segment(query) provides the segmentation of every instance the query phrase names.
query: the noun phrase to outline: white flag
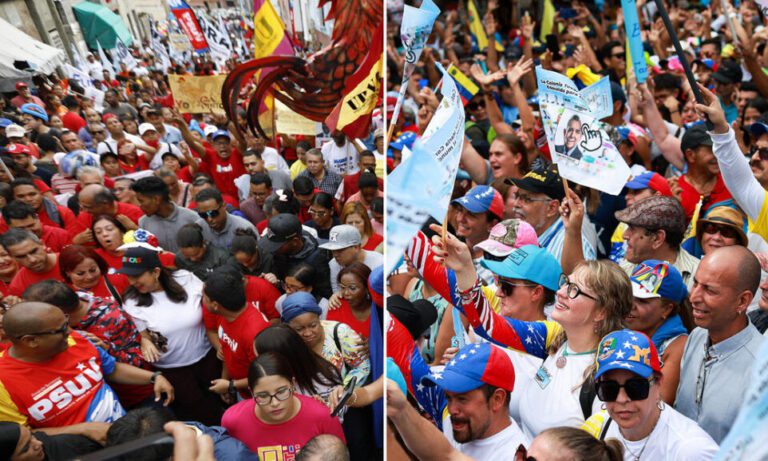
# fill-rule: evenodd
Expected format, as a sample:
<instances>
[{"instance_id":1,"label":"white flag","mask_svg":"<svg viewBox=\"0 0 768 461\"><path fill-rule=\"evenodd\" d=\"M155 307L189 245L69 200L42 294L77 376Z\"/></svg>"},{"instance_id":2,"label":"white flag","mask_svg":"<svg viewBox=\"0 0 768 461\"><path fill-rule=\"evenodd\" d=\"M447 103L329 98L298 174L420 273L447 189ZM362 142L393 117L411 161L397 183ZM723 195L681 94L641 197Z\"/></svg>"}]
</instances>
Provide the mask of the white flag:
<instances>
[{"instance_id":1,"label":"white flag","mask_svg":"<svg viewBox=\"0 0 768 461\"><path fill-rule=\"evenodd\" d=\"M127 46L118 38L116 40L116 45L113 53L115 57L116 64L125 64L128 70L132 70L137 67L138 63L131 53Z\"/></svg>"},{"instance_id":2,"label":"white flag","mask_svg":"<svg viewBox=\"0 0 768 461\"><path fill-rule=\"evenodd\" d=\"M97 42L99 58L102 65L103 69L108 71L110 75L110 78L114 79L115 75L115 71L111 62L107 57L102 48L99 42Z\"/></svg>"},{"instance_id":3,"label":"white flag","mask_svg":"<svg viewBox=\"0 0 768 461\"><path fill-rule=\"evenodd\" d=\"M224 67L231 54L231 44L227 35L223 33L213 23L204 11L201 10L197 12L198 21L209 46L209 50L213 59L218 65L220 69Z\"/></svg>"}]
</instances>

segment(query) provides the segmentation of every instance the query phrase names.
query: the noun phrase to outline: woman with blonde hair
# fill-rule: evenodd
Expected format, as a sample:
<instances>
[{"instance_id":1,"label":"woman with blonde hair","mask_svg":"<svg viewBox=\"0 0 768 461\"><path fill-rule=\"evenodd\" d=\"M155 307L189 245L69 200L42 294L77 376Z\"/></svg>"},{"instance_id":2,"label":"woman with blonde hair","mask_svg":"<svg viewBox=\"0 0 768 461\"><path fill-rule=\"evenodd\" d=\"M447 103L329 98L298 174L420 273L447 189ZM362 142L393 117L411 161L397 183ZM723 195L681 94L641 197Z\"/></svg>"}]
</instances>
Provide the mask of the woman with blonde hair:
<instances>
[{"instance_id":1,"label":"woman with blonde hair","mask_svg":"<svg viewBox=\"0 0 768 461\"><path fill-rule=\"evenodd\" d=\"M534 381L523 390L520 405L522 427L527 436L532 438L547 428L561 426L579 426L600 407L595 398L592 380L597 346L601 338L611 332L622 328L622 322L632 308L632 290L629 278L618 266L609 261L581 261L569 275L561 274L551 321L524 322L497 314L482 291L482 286L472 263L472 254L468 247L451 234L447 234L445 239L433 236L435 259L454 271L464 313L477 334L499 345L519 350L545 360L534 375L515 377ZM514 266L517 272L540 270L534 257L530 257L526 246L517 249L502 261L483 260L481 264L495 274L496 285L504 289L504 285L518 285L501 276Z\"/></svg>"},{"instance_id":2,"label":"woman with blonde hair","mask_svg":"<svg viewBox=\"0 0 768 461\"><path fill-rule=\"evenodd\" d=\"M365 250L383 253L383 236L374 231L369 215L364 205L359 202L347 202L344 206L341 213L341 224L348 224L353 226L359 230L362 238L362 248Z\"/></svg>"}]
</instances>

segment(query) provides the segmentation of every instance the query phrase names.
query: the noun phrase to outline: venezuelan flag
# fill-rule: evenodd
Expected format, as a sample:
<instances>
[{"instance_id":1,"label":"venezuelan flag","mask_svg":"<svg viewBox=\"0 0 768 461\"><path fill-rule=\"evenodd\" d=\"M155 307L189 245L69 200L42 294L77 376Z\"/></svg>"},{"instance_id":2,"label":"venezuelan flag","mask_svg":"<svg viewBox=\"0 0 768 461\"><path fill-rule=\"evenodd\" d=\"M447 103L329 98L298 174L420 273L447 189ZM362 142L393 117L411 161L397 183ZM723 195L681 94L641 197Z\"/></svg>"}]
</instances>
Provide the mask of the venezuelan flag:
<instances>
[{"instance_id":1,"label":"venezuelan flag","mask_svg":"<svg viewBox=\"0 0 768 461\"><path fill-rule=\"evenodd\" d=\"M466 106L473 96L479 92L479 88L475 83L452 64L447 69L448 74L452 77L456 84L460 96L462 100L463 105Z\"/></svg>"},{"instance_id":2,"label":"venezuelan flag","mask_svg":"<svg viewBox=\"0 0 768 461\"><path fill-rule=\"evenodd\" d=\"M488 44L488 39L476 6L474 0L469 0L467 6L470 22L469 26L471 34L478 48L481 52L487 48ZM495 47L497 51L502 52L504 51L502 44L495 40Z\"/></svg>"}]
</instances>

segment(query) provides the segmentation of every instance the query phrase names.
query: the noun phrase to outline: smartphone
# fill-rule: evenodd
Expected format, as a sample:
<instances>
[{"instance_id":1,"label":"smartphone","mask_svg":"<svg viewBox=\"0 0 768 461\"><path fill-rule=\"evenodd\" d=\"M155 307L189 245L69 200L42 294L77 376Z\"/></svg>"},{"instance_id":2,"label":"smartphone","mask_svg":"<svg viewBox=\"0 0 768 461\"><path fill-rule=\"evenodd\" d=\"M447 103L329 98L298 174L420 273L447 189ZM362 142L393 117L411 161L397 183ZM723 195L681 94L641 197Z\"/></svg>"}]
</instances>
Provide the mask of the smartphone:
<instances>
[{"instance_id":1,"label":"smartphone","mask_svg":"<svg viewBox=\"0 0 768 461\"><path fill-rule=\"evenodd\" d=\"M553 60L558 60L561 58L560 53L560 49L558 40L556 35L552 34L548 34L545 38L546 44L547 49L553 54Z\"/></svg>"},{"instance_id":2,"label":"smartphone","mask_svg":"<svg viewBox=\"0 0 768 461\"><path fill-rule=\"evenodd\" d=\"M569 19L573 18L577 16L577 13L575 9L571 8L564 8L560 9L560 18L565 19Z\"/></svg>"},{"instance_id":3,"label":"smartphone","mask_svg":"<svg viewBox=\"0 0 768 461\"><path fill-rule=\"evenodd\" d=\"M331 414L332 418L338 415L347 402L351 397L354 391L357 381L357 377L353 377L347 384L344 389L344 393L343 393L341 398Z\"/></svg>"},{"instance_id":4,"label":"smartphone","mask_svg":"<svg viewBox=\"0 0 768 461\"><path fill-rule=\"evenodd\" d=\"M160 432L135 440L101 450L78 458L75 458L71 461L104 461L114 459L137 451L149 446L174 445L174 441L173 437L163 432Z\"/></svg>"}]
</instances>

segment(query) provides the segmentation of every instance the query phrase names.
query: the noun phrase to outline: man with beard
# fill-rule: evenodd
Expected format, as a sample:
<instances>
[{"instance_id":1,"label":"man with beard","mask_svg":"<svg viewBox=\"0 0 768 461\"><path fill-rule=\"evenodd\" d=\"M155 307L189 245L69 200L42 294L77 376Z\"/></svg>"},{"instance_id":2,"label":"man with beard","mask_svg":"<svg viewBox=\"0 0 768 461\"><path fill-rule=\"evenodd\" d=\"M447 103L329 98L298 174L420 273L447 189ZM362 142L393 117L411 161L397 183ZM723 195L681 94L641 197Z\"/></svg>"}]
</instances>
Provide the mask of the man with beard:
<instances>
[{"instance_id":1,"label":"man with beard","mask_svg":"<svg viewBox=\"0 0 768 461\"><path fill-rule=\"evenodd\" d=\"M471 189L462 197L455 199L451 202L456 211L456 235L464 240L470 248L474 248L478 244L488 239L490 232L503 218L504 205L501 195L490 186L478 185ZM493 274L479 264L483 255L483 249L474 250L473 259L477 271L482 280L488 285L493 284Z\"/></svg>"},{"instance_id":2,"label":"man with beard","mask_svg":"<svg viewBox=\"0 0 768 461\"><path fill-rule=\"evenodd\" d=\"M562 145L555 146L555 151L575 160L581 159L582 154L578 147L578 145L582 137L582 126L578 115L573 115L568 122L563 134L564 144Z\"/></svg>"},{"instance_id":3,"label":"man with beard","mask_svg":"<svg viewBox=\"0 0 768 461\"><path fill-rule=\"evenodd\" d=\"M559 211L560 201L565 197L565 193L561 178L555 170L551 168L544 170L535 170L528 173L522 178L518 179L508 178L506 183L516 185L518 189L512 203L513 209L510 217L524 220L532 226L536 232L540 246L544 248L561 263L565 230ZM594 226L588 225L586 218L582 230L582 249L584 258L588 260L596 259L596 249L597 237L594 231Z\"/></svg>"}]
</instances>

